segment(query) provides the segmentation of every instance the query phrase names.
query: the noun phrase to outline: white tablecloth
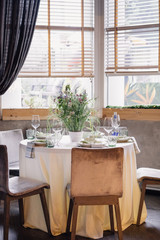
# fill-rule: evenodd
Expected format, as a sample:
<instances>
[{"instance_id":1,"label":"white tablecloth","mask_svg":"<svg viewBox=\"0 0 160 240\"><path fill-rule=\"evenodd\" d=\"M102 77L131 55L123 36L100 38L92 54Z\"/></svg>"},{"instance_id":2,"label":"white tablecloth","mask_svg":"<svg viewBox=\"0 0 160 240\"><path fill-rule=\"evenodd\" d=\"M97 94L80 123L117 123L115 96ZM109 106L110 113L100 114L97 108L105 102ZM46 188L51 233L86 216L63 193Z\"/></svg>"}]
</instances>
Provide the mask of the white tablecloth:
<instances>
[{"instance_id":1,"label":"white tablecloth","mask_svg":"<svg viewBox=\"0 0 160 240\"><path fill-rule=\"evenodd\" d=\"M24 177L28 177L44 181L50 184L50 190L46 190L46 195L49 211L51 226L51 231L53 235L58 235L65 232L66 227L68 206L69 200L66 191L66 185L70 183L71 165L71 149L72 147L69 142L68 136L63 136L63 142L68 143L58 148L35 147L35 158L26 158L25 156L27 140L23 140L20 145L20 175ZM136 157L133 143L120 143L116 146L124 148L123 182L123 196L120 200L120 207L122 223L122 228L123 230L132 224L136 224L140 195L140 190L136 176ZM110 229L108 206L81 206L79 210L77 226L77 234L83 236L94 238L101 238L103 235L103 230ZM24 201L25 221L24 226L36 228L47 231L39 197L35 196L29 198ZM142 212L141 222L145 221L147 214L145 203Z\"/></svg>"}]
</instances>

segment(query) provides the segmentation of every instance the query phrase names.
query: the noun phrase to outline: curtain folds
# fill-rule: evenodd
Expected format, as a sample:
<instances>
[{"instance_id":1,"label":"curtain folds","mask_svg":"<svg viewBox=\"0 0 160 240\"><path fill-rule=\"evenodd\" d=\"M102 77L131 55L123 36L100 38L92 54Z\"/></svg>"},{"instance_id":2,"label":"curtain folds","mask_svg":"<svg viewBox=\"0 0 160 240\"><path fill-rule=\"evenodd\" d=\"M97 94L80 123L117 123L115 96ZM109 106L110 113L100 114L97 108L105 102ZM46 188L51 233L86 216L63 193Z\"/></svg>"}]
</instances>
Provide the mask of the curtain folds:
<instances>
[{"instance_id":1,"label":"curtain folds","mask_svg":"<svg viewBox=\"0 0 160 240\"><path fill-rule=\"evenodd\" d=\"M28 52L31 42L37 17L40 0L0 0L0 95L4 94L14 81L22 67Z\"/></svg>"}]
</instances>

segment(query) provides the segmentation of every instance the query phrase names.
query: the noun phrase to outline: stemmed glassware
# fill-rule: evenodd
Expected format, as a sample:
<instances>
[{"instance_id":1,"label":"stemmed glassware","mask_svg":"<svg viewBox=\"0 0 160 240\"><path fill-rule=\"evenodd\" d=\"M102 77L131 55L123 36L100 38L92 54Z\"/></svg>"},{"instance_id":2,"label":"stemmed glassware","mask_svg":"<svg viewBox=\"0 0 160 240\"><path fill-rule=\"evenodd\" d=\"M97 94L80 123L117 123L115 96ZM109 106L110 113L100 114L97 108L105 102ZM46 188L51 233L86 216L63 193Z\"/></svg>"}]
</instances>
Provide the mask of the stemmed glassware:
<instances>
[{"instance_id":1,"label":"stemmed glassware","mask_svg":"<svg viewBox=\"0 0 160 240\"><path fill-rule=\"evenodd\" d=\"M36 131L37 129L40 125L40 119L39 115L32 115L31 125L35 130L35 139L36 137Z\"/></svg>"},{"instance_id":2,"label":"stemmed glassware","mask_svg":"<svg viewBox=\"0 0 160 240\"><path fill-rule=\"evenodd\" d=\"M56 142L55 140L55 145L59 146L57 145L59 145L59 141L61 140L62 136L62 121L58 118L54 118L53 121L53 128L52 129L55 134L55 138Z\"/></svg>"},{"instance_id":3,"label":"stemmed glassware","mask_svg":"<svg viewBox=\"0 0 160 240\"><path fill-rule=\"evenodd\" d=\"M103 121L103 126L105 131L106 131L108 135L109 137L109 135L112 131L113 129L111 117L105 117Z\"/></svg>"}]
</instances>

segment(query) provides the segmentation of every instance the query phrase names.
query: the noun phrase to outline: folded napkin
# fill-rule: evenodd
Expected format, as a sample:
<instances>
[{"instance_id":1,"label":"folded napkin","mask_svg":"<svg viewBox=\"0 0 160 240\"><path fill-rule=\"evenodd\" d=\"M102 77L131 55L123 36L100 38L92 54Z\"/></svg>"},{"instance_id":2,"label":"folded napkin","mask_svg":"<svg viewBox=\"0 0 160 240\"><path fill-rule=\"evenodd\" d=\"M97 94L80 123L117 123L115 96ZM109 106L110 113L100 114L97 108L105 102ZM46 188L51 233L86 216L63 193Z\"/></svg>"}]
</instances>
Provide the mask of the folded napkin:
<instances>
[{"instance_id":1,"label":"folded napkin","mask_svg":"<svg viewBox=\"0 0 160 240\"><path fill-rule=\"evenodd\" d=\"M138 146L136 139L134 137L130 137L129 141L132 142L133 142L134 147L136 154L140 153L141 152Z\"/></svg>"},{"instance_id":2,"label":"folded napkin","mask_svg":"<svg viewBox=\"0 0 160 240\"><path fill-rule=\"evenodd\" d=\"M27 145L25 155L25 157L30 158L35 158L35 147L34 149L35 145L34 142L28 142Z\"/></svg>"}]
</instances>

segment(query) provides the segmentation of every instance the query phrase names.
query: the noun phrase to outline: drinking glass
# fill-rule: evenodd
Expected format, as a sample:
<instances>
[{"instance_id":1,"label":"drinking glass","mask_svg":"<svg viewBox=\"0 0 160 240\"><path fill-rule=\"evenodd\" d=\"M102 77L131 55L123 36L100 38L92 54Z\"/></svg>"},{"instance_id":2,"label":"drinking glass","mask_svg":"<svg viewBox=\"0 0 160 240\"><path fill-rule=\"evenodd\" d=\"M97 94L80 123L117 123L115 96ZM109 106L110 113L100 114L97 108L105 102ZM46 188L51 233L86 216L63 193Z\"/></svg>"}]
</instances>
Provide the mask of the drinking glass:
<instances>
[{"instance_id":1,"label":"drinking glass","mask_svg":"<svg viewBox=\"0 0 160 240\"><path fill-rule=\"evenodd\" d=\"M56 145L59 146L61 145L59 143L62 138L62 134L63 136L62 131L62 130L56 134Z\"/></svg>"},{"instance_id":2,"label":"drinking glass","mask_svg":"<svg viewBox=\"0 0 160 240\"><path fill-rule=\"evenodd\" d=\"M53 148L55 144L55 139L54 135L50 134L46 137L46 143L48 148Z\"/></svg>"},{"instance_id":3,"label":"drinking glass","mask_svg":"<svg viewBox=\"0 0 160 240\"><path fill-rule=\"evenodd\" d=\"M35 130L35 139L36 137L36 131L37 129L40 125L40 119L39 115L32 115L31 125Z\"/></svg>"},{"instance_id":4,"label":"drinking glass","mask_svg":"<svg viewBox=\"0 0 160 240\"><path fill-rule=\"evenodd\" d=\"M128 136L128 131L127 127L119 127L119 136L125 137Z\"/></svg>"},{"instance_id":5,"label":"drinking glass","mask_svg":"<svg viewBox=\"0 0 160 240\"><path fill-rule=\"evenodd\" d=\"M109 135L111 136L108 136L108 146L111 147L115 147L117 142L117 136L113 135Z\"/></svg>"},{"instance_id":6,"label":"drinking glass","mask_svg":"<svg viewBox=\"0 0 160 240\"><path fill-rule=\"evenodd\" d=\"M113 129L111 117L105 117L103 121L103 126L105 131L106 131L108 135L109 137L109 135L112 131Z\"/></svg>"},{"instance_id":7,"label":"drinking glass","mask_svg":"<svg viewBox=\"0 0 160 240\"><path fill-rule=\"evenodd\" d=\"M62 121L58 118L54 118L53 120L53 124L52 131L55 133L55 137L56 141L55 140L55 145L58 145L60 140L61 140L62 136Z\"/></svg>"},{"instance_id":8,"label":"drinking glass","mask_svg":"<svg viewBox=\"0 0 160 240\"><path fill-rule=\"evenodd\" d=\"M28 140L30 140L34 139L34 134L35 134L33 129L27 129L26 132L26 136Z\"/></svg>"}]
</instances>

